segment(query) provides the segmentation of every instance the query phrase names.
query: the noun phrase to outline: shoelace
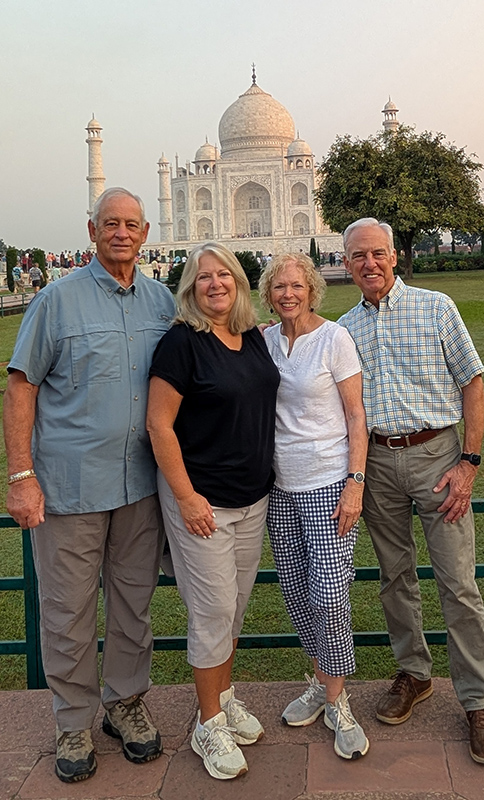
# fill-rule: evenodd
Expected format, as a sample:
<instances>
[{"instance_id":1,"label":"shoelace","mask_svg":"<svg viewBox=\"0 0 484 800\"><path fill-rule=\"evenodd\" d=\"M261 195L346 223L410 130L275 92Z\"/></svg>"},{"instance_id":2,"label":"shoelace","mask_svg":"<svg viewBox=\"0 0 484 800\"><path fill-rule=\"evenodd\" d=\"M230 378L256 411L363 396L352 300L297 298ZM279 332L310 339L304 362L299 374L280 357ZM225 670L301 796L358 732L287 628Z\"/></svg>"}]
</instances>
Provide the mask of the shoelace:
<instances>
[{"instance_id":1,"label":"shoelace","mask_svg":"<svg viewBox=\"0 0 484 800\"><path fill-rule=\"evenodd\" d=\"M58 742L58 746L61 747L64 743L68 743L72 748L79 750L88 745L88 740L86 731L82 730L78 731L72 731L63 732L59 738Z\"/></svg>"},{"instance_id":2,"label":"shoelace","mask_svg":"<svg viewBox=\"0 0 484 800\"><path fill-rule=\"evenodd\" d=\"M245 703L234 697L230 698L230 699L225 707L227 716L231 718L235 722L240 722L247 719L249 717L249 713L247 711Z\"/></svg>"},{"instance_id":3,"label":"shoelace","mask_svg":"<svg viewBox=\"0 0 484 800\"><path fill-rule=\"evenodd\" d=\"M341 702L336 705L337 714L336 725L337 729L347 731L355 727L356 721L351 712L348 702L350 695L347 695L344 701Z\"/></svg>"},{"instance_id":4,"label":"shoelace","mask_svg":"<svg viewBox=\"0 0 484 800\"><path fill-rule=\"evenodd\" d=\"M216 725L208 732L208 737L205 738L204 742L204 746L210 756L215 753L221 755L232 752L237 746L232 734L236 729L226 726Z\"/></svg>"},{"instance_id":5,"label":"shoelace","mask_svg":"<svg viewBox=\"0 0 484 800\"><path fill-rule=\"evenodd\" d=\"M472 711L473 719L475 722L475 727L480 728L484 728L484 710L480 709L473 712Z\"/></svg>"},{"instance_id":6,"label":"shoelace","mask_svg":"<svg viewBox=\"0 0 484 800\"><path fill-rule=\"evenodd\" d=\"M140 734L150 732L150 726L146 715L145 710L140 697L136 697L131 703L120 703L124 706L125 710L123 715L124 719L129 719L133 726L135 732Z\"/></svg>"},{"instance_id":7,"label":"shoelace","mask_svg":"<svg viewBox=\"0 0 484 800\"><path fill-rule=\"evenodd\" d=\"M392 694L403 694L407 689L408 684L409 680L407 675L401 671L397 676L393 684L392 685L390 690Z\"/></svg>"},{"instance_id":8,"label":"shoelace","mask_svg":"<svg viewBox=\"0 0 484 800\"><path fill-rule=\"evenodd\" d=\"M318 692L318 690L323 688L317 681L316 677L314 675L312 678L305 672L305 678L309 685L309 686L299 698L302 703L307 704Z\"/></svg>"}]
</instances>

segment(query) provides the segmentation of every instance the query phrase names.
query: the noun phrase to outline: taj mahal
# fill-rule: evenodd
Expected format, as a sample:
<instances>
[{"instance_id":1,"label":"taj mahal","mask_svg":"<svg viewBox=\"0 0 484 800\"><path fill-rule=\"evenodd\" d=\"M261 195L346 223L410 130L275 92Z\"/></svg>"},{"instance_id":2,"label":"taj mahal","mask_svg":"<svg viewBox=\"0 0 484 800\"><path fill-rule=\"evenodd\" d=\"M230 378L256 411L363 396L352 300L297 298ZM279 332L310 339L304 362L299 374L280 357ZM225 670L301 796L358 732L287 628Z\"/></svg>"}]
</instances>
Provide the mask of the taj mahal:
<instances>
[{"instance_id":1,"label":"taj mahal","mask_svg":"<svg viewBox=\"0 0 484 800\"><path fill-rule=\"evenodd\" d=\"M150 241L146 246L163 250L189 249L206 240L218 240L234 251L247 250L275 253L289 251L309 250L310 238L314 237L321 251L336 251L342 248L342 236L331 232L318 213L313 200L313 192L317 185L315 158L310 146L296 131L292 116L283 105L258 86L253 64L251 86L224 111L219 123L218 134L221 149L206 140L198 149L193 160L181 165L176 155L174 168L163 154L158 162L159 190L159 239ZM101 126L94 118L87 125L89 157L89 213L104 188L101 148ZM389 100L383 110L385 129L398 126L396 106Z\"/></svg>"}]
</instances>

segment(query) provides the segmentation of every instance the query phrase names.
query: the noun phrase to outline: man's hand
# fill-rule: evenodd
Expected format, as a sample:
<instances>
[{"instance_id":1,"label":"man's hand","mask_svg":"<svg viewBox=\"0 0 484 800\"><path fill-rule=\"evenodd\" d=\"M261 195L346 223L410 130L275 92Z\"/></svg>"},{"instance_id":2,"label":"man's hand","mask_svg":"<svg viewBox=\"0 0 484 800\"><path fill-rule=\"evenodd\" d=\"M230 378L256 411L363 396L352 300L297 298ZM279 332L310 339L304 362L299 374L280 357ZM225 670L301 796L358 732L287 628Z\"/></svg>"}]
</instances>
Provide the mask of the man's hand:
<instances>
[{"instance_id":1,"label":"man's hand","mask_svg":"<svg viewBox=\"0 0 484 800\"><path fill-rule=\"evenodd\" d=\"M363 484L358 484L350 479L347 483L341 494L340 499L333 514L331 515L331 519L338 519L338 536L345 536L359 519L362 510Z\"/></svg>"},{"instance_id":2,"label":"man's hand","mask_svg":"<svg viewBox=\"0 0 484 800\"><path fill-rule=\"evenodd\" d=\"M195 492L187 499L177 500L181 515L189 533L207 538L211 538L212 533L216 528L216 524L212 507L203 496Z\"/></svg>"},{"instance_id":3,"label":"man's hand","mask_svg":"<svg viewBox=\"0 0 484 800\"><path fill-rule=\"evenodd\" d=\"M447 486L449 486L449 492L445 500L437 509L440 512L447 512L443 522L455 522L466 514L470 506L471 502L473 484L478 470L468 462L461 461L445 473L439 482L432 490L436 493L440 492Z\"/></svg>"},{"instance_id":4,"label":"man's hand","mask_svg":"<svg viewBox=\"0 0 484 800\"><path fill-rule=\"evenodd\" d=\"M40 486L36 478L32 477L25 480L15 482L8 486L7 500L6 503L8 512L13 518L23 529L36 527L41 523L45 521L44 510L44 496Z\"/></svg>"}]
</instances>

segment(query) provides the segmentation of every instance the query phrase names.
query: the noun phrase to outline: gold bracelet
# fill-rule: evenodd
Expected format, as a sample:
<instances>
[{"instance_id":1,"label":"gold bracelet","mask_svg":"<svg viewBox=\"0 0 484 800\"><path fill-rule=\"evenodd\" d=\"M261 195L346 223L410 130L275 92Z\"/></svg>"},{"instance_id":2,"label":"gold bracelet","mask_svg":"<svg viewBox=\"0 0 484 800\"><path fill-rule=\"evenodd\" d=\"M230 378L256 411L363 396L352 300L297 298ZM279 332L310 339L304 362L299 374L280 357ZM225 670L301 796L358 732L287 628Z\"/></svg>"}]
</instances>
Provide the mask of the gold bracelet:
<instances>
[{"instance_id":1,"label":"gold bracelet","mask_svg":"<svg viewBox=\"0 0 484 800\"><path fill-rule=\"evenodd\" d=\"M33 468L19 472L15 473L9 476L8 481L8 485L33 477L36 477L36 474Z\"/></svg>"}]
</instances>

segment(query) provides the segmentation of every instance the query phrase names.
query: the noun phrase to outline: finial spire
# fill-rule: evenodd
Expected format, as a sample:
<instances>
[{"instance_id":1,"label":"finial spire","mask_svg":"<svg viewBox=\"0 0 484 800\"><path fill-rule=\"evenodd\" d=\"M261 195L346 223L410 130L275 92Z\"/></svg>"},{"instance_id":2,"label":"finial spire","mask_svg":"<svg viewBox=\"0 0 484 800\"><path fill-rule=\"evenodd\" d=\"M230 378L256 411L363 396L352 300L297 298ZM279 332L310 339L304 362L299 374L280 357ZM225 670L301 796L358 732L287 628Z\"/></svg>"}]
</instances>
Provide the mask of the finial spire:
<instances>
[{"instance_id":1,"label":"finial spire","mask_svg":"<svg viewBox=\"0 0 484 800\"><path fill-rule=\"evenodd\" d=\"M256 85L256 73L255 68L256 70L255 63L252 63L252 85Z\"/></svg>"}]
</instances>

